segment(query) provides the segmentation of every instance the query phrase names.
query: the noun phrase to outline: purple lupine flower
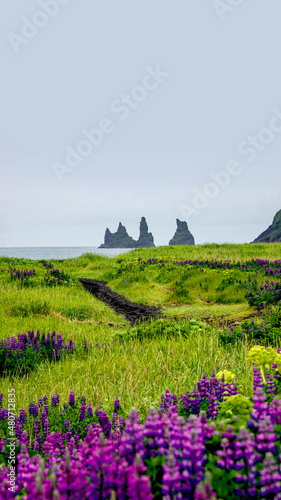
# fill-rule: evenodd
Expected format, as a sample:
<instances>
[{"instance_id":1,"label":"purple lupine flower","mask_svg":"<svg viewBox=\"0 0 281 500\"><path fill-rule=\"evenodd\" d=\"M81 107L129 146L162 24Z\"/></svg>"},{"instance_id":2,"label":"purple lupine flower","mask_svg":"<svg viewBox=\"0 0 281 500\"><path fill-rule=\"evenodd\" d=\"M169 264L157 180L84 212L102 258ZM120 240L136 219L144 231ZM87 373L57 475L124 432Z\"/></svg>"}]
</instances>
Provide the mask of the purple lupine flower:
<instances>
[{"instance_id":1,"label":"purple lupine flower","mask_svg":"<svg viewBox=\"0 0 281 500\"><path fill-rule=\"evenodd\" d=\"M60 396L61 395L57 394L52 396L52 400L51 407L54 407L58 406L59 402Z\"/></svg>"},{"instance_id":2,"label":"purple lupine flower","mask_svg":"<svg viewBox=\"0 0 281 500\"><path fill-rule=\"evenodd\" d=\"M85 420L86 416L86 406L83 404L82 403L80 410L80 415L79 420L80 422L84 420Z\"/></svg>"},{"instance_id":3,"label":"purple lupine flower","mask_svg":"<svg viewBox=\"0 0 281 500\"><path fill-rule=\"evenodd\" d=\"M212 392L210 395L208 409L208 417L212 419L215 419L218 413L219 406L218 403L217 397L214 391L214 385L212 388Z\"/></svg>"},{"instance_id":4,"label":"purple lupine flower","mask_svg":"<svg viewBox=\"0 0 281 500\"><path fill-rule=\"evenodd\" d=\"M100 410L98 416L100 425L106 438L108 438L110 434L111 430L111 423L106 413Z\"/></svg>"},{"instance_id":5,"label":"purple lupine flower","mask_svg":"<svg viewBox=\"0 0 281 500\"><path fill-rule=\"evenodd\" d=\"M36 417L33 428L34 433L37 435L40 431L40 419L37 417Z\"/></svg>"},{"instance_id":6,"label":"purple lupine flower","mask_svg":"<svg viewBox=\"0 0 281 500\"><path fill-rule=\"evenodd\" d=\"M123 419L120 415L118 418L119 427L121 434L123 433L124 429L124 424Z\"/></svg>"},{"instance_id":7,"label":"purple lupine flower","mask_svg":"<svg viewBox=\"0 0 281 500\"><path fill-rule=\"evenodd\" d=\"M260 481L261 489L261 496L268 498L274 498L270 495L275 495L274 499L280 499L281 487L281 474L280 467L275 461L271 452L267 452L265 458L263 462L263 467L260 472L261 477Z\"/></svg>"},{"instance_id":8,"label":"purple lupine flower","mask_svg":"<svg viewBox=\"0 0 281 500\"><path fill-rule=\"evenodd\" d=\"M281 424L281 400L274 398L272 401L272 402L269 409L269 415L271 420L273 424Z\"/></svg>"},{"instance_id":9,"label":"purple lupine flower","mask_svg":"<svg viewBox=\"0 0 281 500\"><path fill-rule=\"evenodd\" d=\"M39 410L38 407L35 402L31 402L29 405L29 414L35 416L33 417L37 417L38 415Z\"/></svg>"},{"instance_id":10,"label":"purple lupine flower","mask_svg":"<svg viewBox=\"0 0 281 500\"><path fill-rule=\"evenodd\" d=\"M49 434L49 423L47 415L45 419L44 418L43 428L43 432L45 436L48 436Z\"/></svg>"},{"instance_id":11,"label":"purple lupine flower","mask_svg":"<svg viewBox=\"0 0 281 500\"><path fill-rule=\"evenodd\" d=\"M252 411L250 418L256 421L257 422L264 419L268 414L269 410L266 396L264 395L264 391L262 387L257 387L254 395L253 398L254 403Z\"/></svg>"},{"instance_id":12,"label":"purple lupine flower","mask_svg":"<svg viewBox=\"0 0 281 500\"><path fill-rule=\"evenodd\" d=\"M169 452L167 459L167 465L163 465L163 472L164 470L162 488L163 500L170 500L171 498L175 499L182 498L182 495L180 496L177 495L180 489L181 483L181 475L179 471L179 466L172 452Z\"/></svg>"},{"instance_id":13,"label":"purple lupine flower","mask_svg":"<svg viewBox=\"0 0 281 500\"><path fill-rule=\"evenodd\" d=\"M216 495L212 487L210 474L207 470L205 479L198 484L195 491L194 496L194 500L216 500Z\"/></svg>"},{"instance_id":14,"label":"purple lupine flower","mask_svg":"<svg viewBox=\"0 0 281 500\"><path fill-rule=\"evenodd\" d=\"M43 425L44 427L44 424L47 418L47 415L44 409L41 414L42 427Z\"/></svg>"},{"instance_id":15,"label":"purple lupine flower","mask_svg":"<svg viewBox=\"0 0 281 500\"><path fill-rule=\"evenodd\" d=\"M231 449L229 441L227 438L223 438L221 442L221 447L222 449L214 453L222 458L217 461L216 466L226 470L228 473L231 467L232 468L234 464L234 462L232 458L233 454L233 450Z\"/></svg>"},{"instance_id":16,"label":"purple lupine flower","mask_svg":"<svg viewBox=\"0 0 281 500\"><path fill-rule=\"evenodd\" d=\"M276 387L272 376L267 372L267 380L266 393L268 394L272 394L274 395L276 391Z\"/></svg>"},{"instance_id":17,"label":"purple lupine flower","mask_svg":"<svg viewBox=\"0 0 281 500\"><path fill-rule=\"evenodd\" d=\"M116 433L117 433L119 429L118 417L117 413L112 413L111 428L112 433L114 430L115 432ZM119 434L120 436L120 431Z\"/></svg>"},{"instance_id":18,"label":"purple lupine flower","mask_svg":"<svg viewBox=\"0 0 281 500\"><path fill-rule=\"evenodd\" d=\"M91 403L88 404L87 413L87 417L89 418L93 416L93 409Z\"/></svg>"},{"instance_id":19,"label":"purple lupine flower","mask_svg":"<svg viewBox=\"0 0 281 500\"><path fill-rule=\"evenodd\" d=\"M84 395L82 395L81 398L81 403L82 405L86 405L86 399Z\"/></svg>"},{"instance_id":20,"label":"purple lupine flower","mask_svg":"<svg viewBox=\"0 0 281 500\"><path fill-rule=\"evenodd\" d=\"M150 485L149 477L146 476L146 468L143 463L139 454L136 454L135 461L129 469L127 480L128 484L128 498L138 500L152 500L153 498Z\"/></svg>"},{"instance_id":21,"label":"purple lupine flower","mask_svg":"<svg viewBox=\"0 0 281 500\"><path fill-rule=\"evenodd\" d=\"M118 411L120 408L120 402L118 398L118 395L117 395L114 402L114 413L118 412Z\"/></svg>"},{"instance_id":22,"label":"purple lupine flower","mask_svg":"<svg viewBox=\"0 0 281 500\"><path fill-rule=\"evenodd\" d=\"M20 413L19 420L21 424L24 424L27 419L27 413L24 409L20 409Z\"/></svg>"},{"instance_id":23,"label":"purple lupine flower","mask_svg":"<svg viewBox=\"0 0 281 500\"><path fill-rule=\"evenodd\" d=\"M145 449L144 453L140 453L143 459L147 458L150 456L156 457L159 454L163 454L168 448L168 440L165 433L166 423L166 415L160 414L162 413L157 413L156 409L152 407L149 411L149 414L143 427L143 434Z\"/></svg>"},{"instance_id":24,"label":"purple lupine flower","mask_svg":"<svg viewBox=\"0 0 281 500\"><path fill-rule=\"evenodd\" d=\"M257 447L257 451L260 453L270 452L277 455L277 449L275 443L277 439L272 422L271 421L270 416L266 416L263 420L259 421L258 429L258 433L256 437Z\"/></svg>"},{"instance_id":25,"label":"purple lupine flower","mask_svg":"<svg viewBox=\"0 0 281 500\"><path fill-rule=\"evenodd\" d=\"M144 446L141 440L140 435L142 428L139 424L139 420L137 411L133 407L130 412L126 421L124 433L120 441L119 454L120 458L125 458L128 464L132 464L136 453L140 453L142 455L144 450ZM119 416L119 428L121 423L123 422ZM122 433L121 427L120 429Z\"/></svg>"},{"instance_id":26,"label":"purple lupine flower","mask_svg":"<svg viewBox=\"0 0 281 500\"><path fill-rule=\"evenodd\" d=\"M73 389L70 393L69 398L69 405L72 407L74 407L75 403L75 395Z\"/></svg>"}]
</instances>

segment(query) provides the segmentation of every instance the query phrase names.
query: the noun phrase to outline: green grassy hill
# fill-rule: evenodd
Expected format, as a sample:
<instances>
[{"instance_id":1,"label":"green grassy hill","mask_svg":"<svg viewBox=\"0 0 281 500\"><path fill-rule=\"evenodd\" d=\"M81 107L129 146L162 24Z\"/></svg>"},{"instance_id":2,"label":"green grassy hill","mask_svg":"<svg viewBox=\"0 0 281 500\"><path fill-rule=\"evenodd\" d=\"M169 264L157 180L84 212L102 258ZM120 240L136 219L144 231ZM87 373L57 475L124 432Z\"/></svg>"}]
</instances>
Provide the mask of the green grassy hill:
<instances>
[{"instance_id":1,"label":"green grassy hill","mask_svg":"<svg viewBox=\"0 0 281 500\"><path fill-rule=\"evenodd\" d=\"M160 396L167 388L178 394L191 390L194 384L205 372L209 375L218 367L234 372L239 378L244 394L250 395L252 390L252 373L246 362L250 341L230 345L219 342L218 329L237 324L246 318L254 318L257 323L261 322L274 312L278 305L270 304L261 310L249 305L245 283L249 278L257 281L257 288L268 278L263 272L231 266L236 262L244 265L256 259L274 261L279 259L281 254L281 244L215 245L206 245L138 249L114 258L88 254L75 259L52 261L53 268L49 268L40 261L0 258L1 323L0 328L0 340L32 330L43 332L60 332L67 342L70 338L76 343L76 353L61 363L43 362L34 371L23 376L3 376L1 380L1 391L5 393L12 385L16 390L17 408L28 408L28 402L44 395L61 394L61 401L67 400L70 390L83 394L96 406L102 404L103 409L110 411L117 393L126 411L133 406L138 408L141 416L146 415L151 405L159 406ZM187 334L174 336L164 334L151 336L130 336L131 327L123 317L116 314L107 306L85 291L78 281L79 277L107 281L110 288L132 301L161 307L167 318L167 332L172 322L182 325L188 322ZM21 280L15 276L16 270L36 270L28 279ZM218 268L207 265L206 261L229 261L230 267ZM50 281L66 274L70 276L69 281L61 279L61 285ZM87 354L83 347L85 338L93 346ZM124 343L116 340L121 333L127 339ZM51 269L58 269L59 273L50 274ZM275 276L270 281L279 281Z\"/></svg>"}]
</instances>

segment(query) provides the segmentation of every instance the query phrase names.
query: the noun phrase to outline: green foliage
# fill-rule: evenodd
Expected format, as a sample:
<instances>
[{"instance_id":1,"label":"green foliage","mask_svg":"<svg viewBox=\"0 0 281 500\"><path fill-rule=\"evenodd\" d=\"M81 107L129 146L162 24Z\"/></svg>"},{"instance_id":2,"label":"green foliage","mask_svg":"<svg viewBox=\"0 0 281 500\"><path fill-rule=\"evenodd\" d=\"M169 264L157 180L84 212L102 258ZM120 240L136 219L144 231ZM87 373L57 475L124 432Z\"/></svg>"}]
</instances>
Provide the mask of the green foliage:
<instances>
[{"instance_id":1,"label":"green foliage","mask_svg":"<svg viewBox=\"0 0 281 500\"><path fill-rule=\"evenodd\" d=\"M162 318L142 323L125 331L114 332L114 338L125 339L136 339L141 340L145 339L162 338L168 339L173 337L184 338L188 338L191 334L195 335L204 331L205 334L210 333L211 327L200 321L193 320L176 322L172 320Z\"/></svg>"},{"instance_id":2,"label":"green foliage","mask_svg":"<svg viewBox=\"0 0 281 500\"><path fill-rule=\"evenodd\" d=\"M264 373L267 368L272 370L272 366L274 362L278 359L276 351L271 347L265 348L264 346L256 345L250 349L247 359L250 363L254 363L260 368L261 374L264 383L265 385L266 381Z\"/></svg>"},{"instance_id":3,"label":"green foliage","mask_svg":"<svg viewBox=\"0 0 281 500\"><path fill-rule=\"evenodd\" d=\"M146 465L147 469L146 473L150 479L151 486L154 493L153 498L155 500L161 500L163 497L161 492L162 492L163 471L163 467L166 463L165 454L160 455L156 455L155 457L151 456L147 459L144 459L144 464Z\"/></svg>"},{"instance_id":4,"label":"green foliage","mask_svg":"<svg viewBox=\"0 0 281 500\"><path fill-rule=\"evenodd\" d=\"M251 342L257 341L261 344L265 344L265 345L278 343L280 338L281 332L281 328L276 328L266 322L264 323L257 323L253 320L251 321L242 321L240 325L219 331L219 340L221 344L230 344L235 345L237 342L242 340Z\"/></svg>"},{"instance_id":5,"label":"green foliage","mask_svg":"<svg viewBox=\"0 0 281 500\"><path fill-rule=\"evenodd\" d=\"M83 321L88 319L92 317L93 311L94 310L90 307L68 307L70 308L66 308L61 311L64 316L71 319L76 319L79 321Z\"/></svg>"},{"instance_id":6,"label":"green foliage","mask_svg":"<svg viewBox=\"0 0 281 500\"><path fill-rule=\"evenodd\" d=\"M281 307L279 304L276 308L267 315L268 322L270 323L272 327L281 328Z\"/></svg>"},{"instance_id":7,"label":"green foliage","mask_svg":"<svg viewBox=\"0 0 281 500\"><path fill-rule=\"evenodd\" d=\"M27 317L35 315L47 315L49 314L51 310L50 306L45 299L45 301L36 300L32 301L32 299L29 303L13 305L8 309L8 313L15 317Z\"/></svg>"},{"instance_id":8,"label":"green foliage","mask_svg":"<svg viewBox=\"0 0 281 500\"><path fill-rule=\"evenodd\" d=\"M224 291L227 287L236 283L236 279L232 270L225 270L223 274L223 280L222 278L220 285L215 289L218 291Z\"/></svg>"},{"instance_id":9,"label":"green foliage","mask_svg":"<svg viewBox=\"0 0 281 500\"><path fill-rule=\"evenodd\" d=\"M228 370L222 370L224 371L219 371L216 375L217 379L220 380L224 377L224 381L228 384L233 383L235 380L235 374Z\"/></svg>"},{"instance_id":10,"label":"green foliage","mask_svg":"<svg viewBox=\"0 0 281 500\"><path fill-rule=\"evenodd\" d=\"M221 406L219 412L219 416L223 418L228 418L234 415L239 417L244 416L250 417L249 416L252 410L253 404L249 399L240 394L236 394L238 395L231 396L221 403Z\"/></svg>"}]
</instances>

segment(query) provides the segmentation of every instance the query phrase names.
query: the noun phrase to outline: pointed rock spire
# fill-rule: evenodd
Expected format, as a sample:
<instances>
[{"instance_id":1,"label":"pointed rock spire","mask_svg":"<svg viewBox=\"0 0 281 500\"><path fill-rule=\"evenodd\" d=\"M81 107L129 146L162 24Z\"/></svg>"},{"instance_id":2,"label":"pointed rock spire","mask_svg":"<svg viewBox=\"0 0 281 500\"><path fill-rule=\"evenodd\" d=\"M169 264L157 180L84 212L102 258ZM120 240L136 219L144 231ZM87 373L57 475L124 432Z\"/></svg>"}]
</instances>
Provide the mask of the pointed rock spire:
<instances>
[{"instance_id":1,"label":"pointed rock spire","mask_svg":"<svg viewBox=\"0 0 281 500\"><path fill-rule=\"evenodd\" d=\"M177 229L173 237L169 242L169 245L194 245L195 243L194 238L190 231L189 230L186 222L185 221L181 221L178 219L176 219L177 227Z\"/></svg>"}]
</instances>

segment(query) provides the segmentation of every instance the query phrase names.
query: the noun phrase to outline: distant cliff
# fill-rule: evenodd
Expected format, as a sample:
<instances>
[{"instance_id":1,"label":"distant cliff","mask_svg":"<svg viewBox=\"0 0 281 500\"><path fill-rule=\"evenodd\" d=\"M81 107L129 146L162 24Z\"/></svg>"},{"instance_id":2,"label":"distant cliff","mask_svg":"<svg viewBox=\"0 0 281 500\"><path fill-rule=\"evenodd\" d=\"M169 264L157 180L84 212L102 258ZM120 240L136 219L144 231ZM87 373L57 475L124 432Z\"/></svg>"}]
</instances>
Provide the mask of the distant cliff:
<instances>
[{"instance_id":1,"label":"distant cliff","mask_svg":"<svg viewBox=\"0 0 281 500\"><path fill-rule=\"evenodd\" d=\"M149 234L148 230L148 226L145 217L142 217L140 223L140 235L138 241L136 242L136 246L139 247L154 247L155 245L153 236L151 232Z\"/></svg>"},{"instance_id":2,"label":"distant cliff","mask_svg":"<svg viewBox=\"0 0 281 500\"><path fill-rule=\"evenodd\" d=\"M129 236L125 227L125 225L124 227L120 221L117 232L113 233L107 228L105 233L104 242L99 248L133 248L134 246L134 242L133 238Z\"/></svg>"},{"instance_id":3,"label":"distant cliff","mask_svg":"<svg viewBox=\"0 0 281 500\"><path fill-rule=\"evenodd\" d=\"M253 242L254 243L266 243L281 242L281 210L279 210L274 217L272 225L269 226L267 230L260 234Z\"/></svg>"},{"instance_id":4,"label":"distant cliff","mask_svg":"<svg viewBox=\"0 0 281 500\"><path fill-rule=\"evenodd\" d=\"M104 242L99 248L127 248L150 247L154 247L154 239L152 233L148 233L148 226L145 217L142 217L140 224L140 233L139 238L137 241L128 235L126 228L125 228L120 221L117 232L113 233L107 228L105 233Z\"/></svg>"},{"instance_id":5,"label":"distant cliff","mask_svg":"<svg viewBox=\"0 0 281 500\"><path fill-rule=\"evenodd\" d=\"M177 229L173 237L169 242L169 245L195 245L195 241L193 236L189 230L186 222L185 221L181 221L178 219L176 219L177 227Z\"/></svg>"}]
</instances>

